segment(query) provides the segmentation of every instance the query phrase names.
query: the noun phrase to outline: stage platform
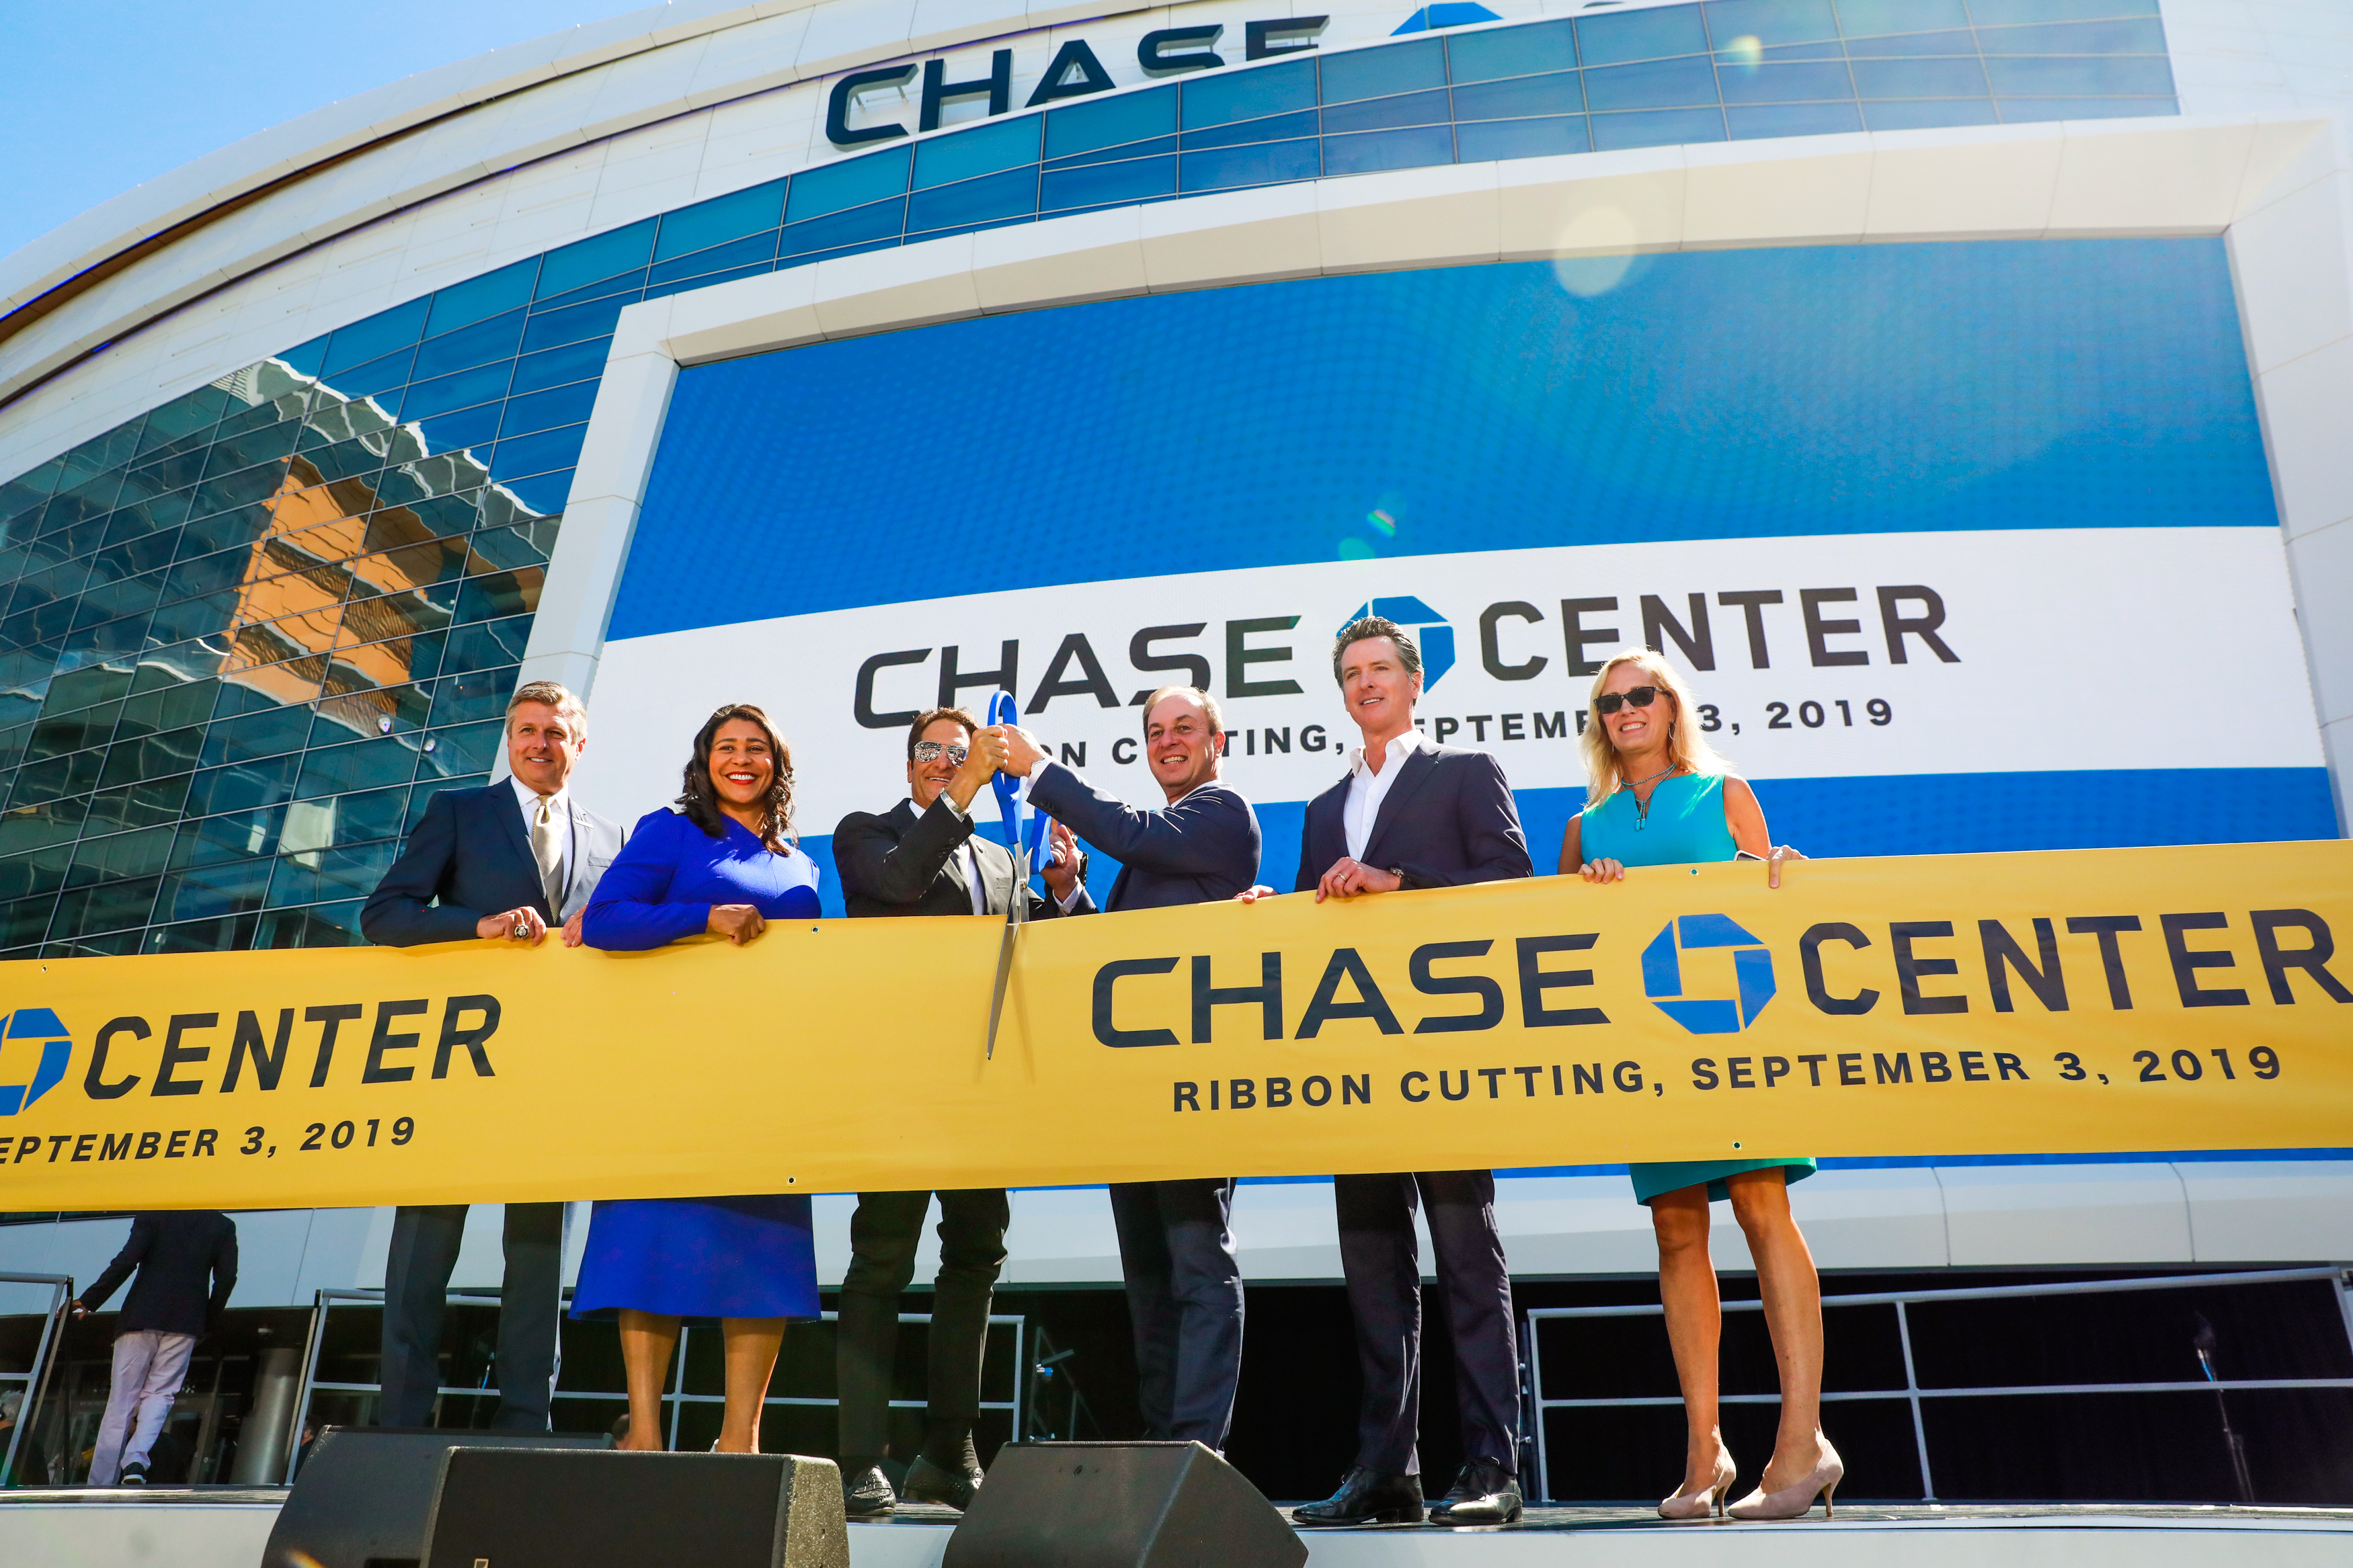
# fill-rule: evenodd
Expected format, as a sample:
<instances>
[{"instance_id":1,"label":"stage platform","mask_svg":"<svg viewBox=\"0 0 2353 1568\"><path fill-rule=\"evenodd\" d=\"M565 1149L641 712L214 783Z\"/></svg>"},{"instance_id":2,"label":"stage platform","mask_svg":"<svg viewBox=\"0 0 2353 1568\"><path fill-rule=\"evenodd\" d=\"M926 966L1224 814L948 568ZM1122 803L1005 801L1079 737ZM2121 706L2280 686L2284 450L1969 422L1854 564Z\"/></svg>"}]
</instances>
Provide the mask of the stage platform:
<instances>
[{"instance_id":1,"label":"stage platform","mask_svg":"<svg viewBox=\"0 0 2353 1568\"><path fill-rule=\"evenodd\" d=\"M1724 1521L1669 1525L1643 1508L1535 1507L1518 1526L1474 1530L1407 1526L1306 1531L1311 1568L2345 1568L2353 1563L2353 1510L2117 1505L1873 1506L1842 1506L1837 1518L1771 1524ZM26 1568L256 1568L283 1494L282 1489L219 1488L0 1492L0 1563ZM913 1506L887 1522L850 1526L852 1568L937 1568L956 1516L945 1510Z\"/></svg>"}]
</instances>

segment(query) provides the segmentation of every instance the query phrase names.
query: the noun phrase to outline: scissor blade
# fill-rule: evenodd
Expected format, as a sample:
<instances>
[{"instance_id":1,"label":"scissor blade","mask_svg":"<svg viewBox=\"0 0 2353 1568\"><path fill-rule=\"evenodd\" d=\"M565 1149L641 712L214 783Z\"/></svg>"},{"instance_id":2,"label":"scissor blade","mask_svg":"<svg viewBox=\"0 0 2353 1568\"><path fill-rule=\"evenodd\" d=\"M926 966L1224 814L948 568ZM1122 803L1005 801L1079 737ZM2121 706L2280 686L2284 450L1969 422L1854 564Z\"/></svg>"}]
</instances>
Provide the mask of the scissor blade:
<instances>
[{"instance_id":1,"label":"scissor blade","mask_svg":"<svg viewBox=\"0 0 2353 1568\"><path fill-rule=\"evenodd\" d=\"M1014 856L1017 875L1007 915L992 994L985 1059L992 1060L1008 982L1018 931L1026 912L1027 874L1027 858L1017 846Z\"/></svg>"}]
</instances>

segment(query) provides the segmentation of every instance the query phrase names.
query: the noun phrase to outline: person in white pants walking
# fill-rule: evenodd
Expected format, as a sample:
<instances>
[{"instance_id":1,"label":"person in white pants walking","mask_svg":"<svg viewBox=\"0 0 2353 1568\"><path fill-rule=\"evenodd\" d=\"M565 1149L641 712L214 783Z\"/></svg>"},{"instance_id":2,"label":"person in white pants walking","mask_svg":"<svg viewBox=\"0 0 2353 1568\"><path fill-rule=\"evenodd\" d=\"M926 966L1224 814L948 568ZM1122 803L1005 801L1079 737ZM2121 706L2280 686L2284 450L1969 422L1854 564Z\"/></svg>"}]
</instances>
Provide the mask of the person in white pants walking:
<instances>
[{"instance_id":1,"label":"person in white pants walking","mask_svg":"<svg viewBox=\"0 0 2353 1568\"><path fill-rule=\"evenodd\" d=\"M93 1452L90 1485L145 1485L150 1451L167 1419L196 1342L215 1327L235 1288L237 1262L235 1224L217 1211L161 1211L135 1216L128 1243L73 1307L76 1318L86 1317L136 1271L121 1312L113 1351L111 1389Z\"/></svg>"}]
</instances>

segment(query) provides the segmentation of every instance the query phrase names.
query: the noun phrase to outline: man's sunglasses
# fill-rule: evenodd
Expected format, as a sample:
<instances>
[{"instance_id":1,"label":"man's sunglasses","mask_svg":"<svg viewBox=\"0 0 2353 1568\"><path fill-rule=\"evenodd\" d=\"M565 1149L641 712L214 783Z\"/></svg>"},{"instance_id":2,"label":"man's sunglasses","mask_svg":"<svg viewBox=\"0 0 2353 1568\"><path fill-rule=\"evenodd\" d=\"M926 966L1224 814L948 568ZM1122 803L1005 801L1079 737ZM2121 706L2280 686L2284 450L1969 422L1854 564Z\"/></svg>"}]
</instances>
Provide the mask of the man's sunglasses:
<instances>
[{"instance_id":1,"label":"man's sunglasses","mask_svg":"<svg viewBox=\"0 0 2353 1568\"><path fill-rule=\"evenodd\" d=\"M960 766L965 762L969 754L968 747L962 743L945 743L923 740L914 744L911 752L913 763L927 764L937 762L944 754L952 765Z\"/></svg>"},{"instance_id":2,"label":"man's sunglasses","mask_svg":"<svg viewBox=\"0 0 2353 1568\"><path fill-rule=\"evenodd\" d=\"M1614 714L1626 705L1641 708L1649 708L1660 694L1661 689L1653 685L1645 685L1631 689L1624 693L1612 693L1601 695L1594 700L1593 706L1595 713L1604 716Z\"/></svg>"}]
</instances>

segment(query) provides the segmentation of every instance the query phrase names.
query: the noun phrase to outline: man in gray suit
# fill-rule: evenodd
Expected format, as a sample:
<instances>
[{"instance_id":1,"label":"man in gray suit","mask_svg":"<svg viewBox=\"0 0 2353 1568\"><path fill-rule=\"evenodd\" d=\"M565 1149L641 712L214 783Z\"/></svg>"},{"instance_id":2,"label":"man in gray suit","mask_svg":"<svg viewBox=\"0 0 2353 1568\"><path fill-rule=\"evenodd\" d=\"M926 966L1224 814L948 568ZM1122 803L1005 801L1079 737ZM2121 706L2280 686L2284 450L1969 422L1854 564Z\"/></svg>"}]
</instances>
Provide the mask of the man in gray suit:
<instances>
[{"instance_id":1,"label":"man in gray suit","mask_svg":"<svg viewBox=\"0 0 2353 1568\"><path fill-rule=\"evenodd\" d=\"M555 928L566 946L580 946L582 916L600 877L623 845L624 830L572 800L567 784L587 741L586 712L577 698L558 683L540 680L519 687L507 707L507 756L512 776L483 788L438 793L362 913L362 932L378 945L407 946L473 940L537 945ZM378 1426L429 1426L439 1387L439 1341L448 1285L460 1247L468 1205L400 1206L387 1260ZM496 1362L501 1401L493 1429L546 1431L555 1372L565 1205L540 1203L505 1205L503 1287Z\"/></svg>"}]
</instances>

